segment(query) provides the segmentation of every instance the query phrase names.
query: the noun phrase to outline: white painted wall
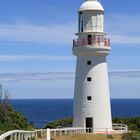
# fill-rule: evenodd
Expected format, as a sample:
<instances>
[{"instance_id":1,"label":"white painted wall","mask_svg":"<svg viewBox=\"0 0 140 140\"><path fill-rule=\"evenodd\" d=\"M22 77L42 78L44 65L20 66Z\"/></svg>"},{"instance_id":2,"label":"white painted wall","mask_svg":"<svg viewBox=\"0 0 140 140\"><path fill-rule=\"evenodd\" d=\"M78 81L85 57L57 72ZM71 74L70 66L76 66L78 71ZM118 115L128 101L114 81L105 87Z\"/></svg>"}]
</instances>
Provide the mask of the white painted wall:
<instances>
[{"instance_id":1,"label":"white painted wall","mask_svg":"<svg viewBox=\"0 0 140 140\"><path fill-rule=\"evenodd\" d=\"M110 106L109 88L108 81L108 73L107 69L106 56L78 56L77 59L76 74L75 85L74 104L74 110L73 112L74 116L73 126L76 127L85 127L85 118L88 117L93 117L93 126L95 129L98 128L104 128L102 131L106 131L105 127L106 128L108 128L112 129L112 124ZM92 61L92 65L87 65L87 60L91 60ZM87 77L92 77L92 81L91 82L87 82ZM92 100L91 101L87 101L87 96L92 96Z\"/></svg>"}]
</instances>

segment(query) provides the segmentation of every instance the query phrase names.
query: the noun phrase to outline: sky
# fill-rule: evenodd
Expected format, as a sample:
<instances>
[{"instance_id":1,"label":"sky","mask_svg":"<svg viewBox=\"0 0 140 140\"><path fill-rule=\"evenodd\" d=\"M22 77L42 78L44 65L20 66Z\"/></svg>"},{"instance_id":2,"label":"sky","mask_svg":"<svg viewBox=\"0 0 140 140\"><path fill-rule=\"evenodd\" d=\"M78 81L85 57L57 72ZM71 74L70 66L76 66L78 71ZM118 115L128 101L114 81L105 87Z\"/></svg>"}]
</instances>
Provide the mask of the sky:
<instances>
[{"instance_id":1,"label":"sky","mask_svg":"<svg viewBox=\"0 0 140 140\"><path fill-rule=\"evenodd\" d=\"M11 94L11 98L34 98L34 94L36 98L52 98L57 97L56 94L58 94L58 98L70 98L73 96L74 76L73 74L73 79L68 82L64 89L57 79L56 73L63 73L64 77L66 72L70 74L75 72L75 68L76 58L72 54L72 40L77 37L74 35L77 31L77 11L84 0L75 0L71 1L67 0L56 1L42 0L5 0L0 2L0 74L7 75L10 73L25 75L30 77L29 74L36 73L42 74L43 73L48 73L48 78L50 73L55 73L52 75L54 79L52 83L47 84L41 80L40 84L37 78L36 83L35 83L23 78L21 83L18 83L22 85L18 91L16 88L17 86L17 82L10 85L6 82L1 79L1 83L10 90ZM112 51L108 59L108 68L110 72L126 72L133 71L133 73L140 71L140 7L139 9L140 1L138 0L134 1L130 0L119 0L115 1L105 0L100 0L105 10L105 32L107 33L107 37L111 39L111 45ZM129 97L140 98L140 88L134 96L127 94L122 97ZM27 93L29 93L30 89L26 88L31 86L33 91L31 91L29 96L29 94L19 93L23 87L23 85ZM62 88L57 93L51 94L54 91L56 91L53 86L54 82L56 86L60 86ZM41 91L43 83L45 88L43 93L38 95L34 91ZM120 98L114 90L111 96L115 98ZM68 95L64 94L59 94L59 92L66 91L70 90L70 92ZM33 88L37 83L38 89ZM65 83L65 80L60 82ZM140 83L139 79L137 83ZM45 90L48 90L47 94ZM53 88L49 91L48 89Z\"/></svg>"}]
</instances>

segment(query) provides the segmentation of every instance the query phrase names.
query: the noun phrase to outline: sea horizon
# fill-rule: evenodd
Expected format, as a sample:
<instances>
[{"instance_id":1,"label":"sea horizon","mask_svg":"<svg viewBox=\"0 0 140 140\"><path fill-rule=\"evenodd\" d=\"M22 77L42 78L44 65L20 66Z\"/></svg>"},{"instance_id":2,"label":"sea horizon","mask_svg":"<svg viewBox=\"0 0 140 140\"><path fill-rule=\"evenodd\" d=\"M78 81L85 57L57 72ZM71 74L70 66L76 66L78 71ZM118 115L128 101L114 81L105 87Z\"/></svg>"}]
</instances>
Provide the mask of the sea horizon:
<instances>
[{"instance_id":1,"label":"sea horizon","mask_svg":"<svg viewBox=\"0 0 140 140\"><path fill-rule=\"evenodd\" d=\"M43 127L50 122L60 119L61 119L74 116L73 115L73 99L10 99L10 103L16 111L17 111L21 113L26 117L29 122L34 124L37 128L41 128ZM140 117L140 99L110 99L111 103L112 117L114 118L118 117L116 118Z\"/></svg>"},{"instance_id":2,"label":"sea horizon","mask_svg":"<svg viewBox=\"0 0 140 140\"><path fill-rule=\"evenodd\" d=\"M10 98L12 99L7 99L10 100L72 100L75 98ZM124 99L129 100L129 99L132 100L140 100L140 98L110 98L110 100L126 100Z\"/></svg>"}]
</instances>

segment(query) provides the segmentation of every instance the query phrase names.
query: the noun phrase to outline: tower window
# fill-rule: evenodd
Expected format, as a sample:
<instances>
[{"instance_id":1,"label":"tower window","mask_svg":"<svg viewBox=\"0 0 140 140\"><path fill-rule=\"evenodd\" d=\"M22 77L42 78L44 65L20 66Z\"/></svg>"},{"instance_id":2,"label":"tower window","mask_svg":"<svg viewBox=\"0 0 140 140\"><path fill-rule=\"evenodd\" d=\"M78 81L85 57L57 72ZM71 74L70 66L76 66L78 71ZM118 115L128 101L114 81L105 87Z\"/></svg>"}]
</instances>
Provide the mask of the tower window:
<instances>
[{"instance_id":1,"label":"tower window","mask_svg":"<svg viewBox=\"0 0 140 140\"><path fill-rule=\"evenodd\" d=\"M91 65L91 60L88 60L87 63L87 65Z\"/></svg>"},{"instance_id":2,"label":"tower window","mask_svg":"<svg viewBox=\"0 0 140 140\"><path fill-rule=\"evenodd\" d=\"M87 81L90 82L91 82L92 78L91 77L87 77Z\"/></svg>"},{"instance_id":3,"label":"tower window","mask_svg":"<svg viewBox=\"0 0 140 140\"><path fill-rule=\"evenodd\" d=\"M92 97L91 96L87 96L87 100L90 101L92 100Z\"/></svg>"},{"instance_id":4,"label":"tower window","mask_svg":"<svg viewBox=\"0 0 140 140\"><path fill-rule=\"evenodd\" d=\"M79 28L79 32L83 32L83 17L82 12L79 12L79 26L78 24Z\"/></svg>"}]
</instances>

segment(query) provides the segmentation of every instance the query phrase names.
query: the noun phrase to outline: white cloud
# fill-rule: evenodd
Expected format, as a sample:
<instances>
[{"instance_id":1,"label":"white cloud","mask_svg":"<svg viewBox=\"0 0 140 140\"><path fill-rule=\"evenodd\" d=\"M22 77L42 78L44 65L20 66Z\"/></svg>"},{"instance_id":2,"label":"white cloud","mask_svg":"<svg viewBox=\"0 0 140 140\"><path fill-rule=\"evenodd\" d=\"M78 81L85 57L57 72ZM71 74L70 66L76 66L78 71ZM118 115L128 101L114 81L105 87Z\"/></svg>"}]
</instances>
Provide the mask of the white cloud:
<instances>
[{"instance_id":1,"label":"white cloud","mask_svg":"<svg viewBox=\"0 0 140 140\"><path fill-rule=\"evenodd\" d=\"M40 55L42 56L36 55L32 56L34 55L0 55L0 62L12 62L21 61L19 62L24 61L71 61L75 58L72 56L68 56L64 55L58 56L60 55L53 55L47 56L43 55L45 56Z\"/></svg>"},{"instance_id":2,"label":"white cloud","mask_svg":"<svg viewBox=\"0 0 140 140\"><path fill-rule=\"evenodd\" d=\"M0 82L11 82L16 81L31 80L37 80L48 81L52 80L50 81L54 80L52 81L61 80L74 80L74 73L69 73L63 72L65 73L1 73L0 76Z\"/></svg>"},{"instance_id":3,"label":"white cloud","mask_svg":"<svg viewBox=\"0 0 140 140\"><path fill-rule=\"evenodd\" d=\"M114 44L126 44L133 45L131 44L135 45L139 45L140 43L140 34L139 36L127 35L124 34L124 35L119 34L121 35L117 34L119 35L115 34L117 35L111 35L110 37L112 41L110 41Z\"/></svg>"},{"instance_id":4,"label":"white cloud","mask_svg":"<svg viewBox=\"0 0 140 140\"><path fill-rule=\"evenodd\" d=\"M77 30L77 25L76 21L72 23L60 24L52 24L44 26L45 25L39 26L30 24L27 22L12 24L0 24L0 41L23 42L32 42L37 43L35 42L44 43L63 44L72 44L72 40L74 37L75 39L74 34ZM111 38L111 42L115 44L140 44L140 16L135 16L129 15L131 16L119 15L110 15L108 16L106 15L107 18L105 19L106 23L105 25L106 31L110 38Z\"/></svg>"},{"instance_id":5,"label":"white cloud","mask_svg":"<svg viewBox=\"0 0 140 140\"><path fill-rule=\"evenodd\" d=\"M135 44L140 44L140 16L127 16L123 15L125 16L113 15L111 15L106 18L106 30L111 39L111 42L114 44L128 44L133 45L131 44L137 45Z\"/></svg>"},{"instance_id":6,"label":"white cloud","mask_svg":"<svg viewBox=\"0 0 140 140\"><path fill-rule=\"evenodd\" d=\"M76 31L76 25L73 23L66 24L62 25L55 25L41 26L37 26L29 24L23 24L19 23L21 24L0 24L0 41L4 41L21 42L31 42L48 43L54 43L58 44L63 43L63 44L72 43L72 40L74 36L74 32Z\"/></svg>"},{"instance_id":7,"label":"white cloud","mask_svg":"<svg viewBox=\"0 0 140 140\"><path fill-rule=\"evenodd\" d=\"M110 79L120 79L118 80L123 79L125 78L126 79L132 79L132 78L136 79L140 79L140 71L115 71L113 72L109 72L109 75Z\"/></svg>"},{"instance_id":8,"label":"white cloud","mask_svg":"<svg viewBox=\"0 0 140 140\"><path fill-rule=\"evenodd\" d=\"M11 82L15 81L32 80L37 80L48 81L52 80L50 81L63 80L73 80L74 82L75 74L76 73L70 72L62 72L64 73L56 72L58 73L54 72L56 73L0 73L0 82ZM117 71L115 72L109 72L109 78L113 80L119 79L117 80L124 79L140 79L140 71L128 71L130 72L126 71L122 71L118 72Z\"/></svg>"}]
</instances>

